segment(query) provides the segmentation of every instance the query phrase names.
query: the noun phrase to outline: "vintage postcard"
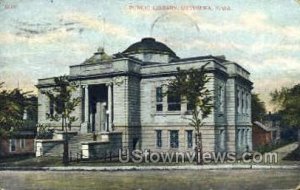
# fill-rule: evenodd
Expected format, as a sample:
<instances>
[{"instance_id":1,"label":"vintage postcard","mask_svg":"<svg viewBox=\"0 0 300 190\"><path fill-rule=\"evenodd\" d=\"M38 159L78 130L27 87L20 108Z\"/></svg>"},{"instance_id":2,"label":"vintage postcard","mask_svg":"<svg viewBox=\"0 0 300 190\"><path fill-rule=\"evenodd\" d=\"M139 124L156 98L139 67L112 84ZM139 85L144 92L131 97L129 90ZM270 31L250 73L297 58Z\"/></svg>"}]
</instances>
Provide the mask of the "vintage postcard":
<instances>
[{"instance_id":1,"label":"vintage postcard","mask_svg":"<svg viewBox=\"0 0 300 190\"><path fill-rule=\"evenodd\" d=\"M300 8L300 0L294 0L144 0L0 0L0 190L51 189L199 189L300 189Z\"/></svg>"}]
</instances>

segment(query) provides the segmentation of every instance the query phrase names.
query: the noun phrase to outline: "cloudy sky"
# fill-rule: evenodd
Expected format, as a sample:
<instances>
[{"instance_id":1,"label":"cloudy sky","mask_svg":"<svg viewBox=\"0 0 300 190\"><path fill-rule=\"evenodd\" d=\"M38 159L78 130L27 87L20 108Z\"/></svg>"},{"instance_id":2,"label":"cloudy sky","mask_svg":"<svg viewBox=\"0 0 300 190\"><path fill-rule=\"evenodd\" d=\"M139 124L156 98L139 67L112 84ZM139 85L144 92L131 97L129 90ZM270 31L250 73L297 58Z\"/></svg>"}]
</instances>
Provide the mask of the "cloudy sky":
<instances>
[{"instance_id":1,"label":"cloudy sky","mask_svg":"<svg viewBox=\"0 0 300 190\"><path fill-rule=\"evenodd\" d=\"M254 92L259 93L262 99L266 101L270 110L269 93L274 89L299 83L300 75L300 0L202 0L170 1L154 0L150 1L92 0L0 0L0 81L4 81L6 88L18 87L28 90L34 90L38 78L50 77L69 73L68 65L79 64L92 55L98 47L102 46L108 54L121 52L131 44L145 37L151 36L165 43L181 57L185 57L205 55L225 55L228 59L243 65L251 74L251 79L254 83Z\"/></svg>"}]
</instances>

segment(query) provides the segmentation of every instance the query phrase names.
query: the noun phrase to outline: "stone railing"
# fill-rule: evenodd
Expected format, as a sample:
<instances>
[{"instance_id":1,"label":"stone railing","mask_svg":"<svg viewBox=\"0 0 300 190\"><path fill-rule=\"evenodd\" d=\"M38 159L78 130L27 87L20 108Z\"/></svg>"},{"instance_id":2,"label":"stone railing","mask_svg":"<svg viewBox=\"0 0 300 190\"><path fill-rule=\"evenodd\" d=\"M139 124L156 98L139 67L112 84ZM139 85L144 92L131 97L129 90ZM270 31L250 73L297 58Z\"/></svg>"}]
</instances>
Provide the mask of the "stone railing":
<instances>
[{"instance_id":1,"label":"stone railing","mask_svg":"<svg viewBox=\"0 0 300 190\"><path fill-rule=\"evenodd\" d=\"M46 139L37 139L35 140L36 150L36 157L39 157L47 155L57 156L61 156L61 155L63 152L63 146L64 140L60 140Z\"/></svg>"}]
</instances>

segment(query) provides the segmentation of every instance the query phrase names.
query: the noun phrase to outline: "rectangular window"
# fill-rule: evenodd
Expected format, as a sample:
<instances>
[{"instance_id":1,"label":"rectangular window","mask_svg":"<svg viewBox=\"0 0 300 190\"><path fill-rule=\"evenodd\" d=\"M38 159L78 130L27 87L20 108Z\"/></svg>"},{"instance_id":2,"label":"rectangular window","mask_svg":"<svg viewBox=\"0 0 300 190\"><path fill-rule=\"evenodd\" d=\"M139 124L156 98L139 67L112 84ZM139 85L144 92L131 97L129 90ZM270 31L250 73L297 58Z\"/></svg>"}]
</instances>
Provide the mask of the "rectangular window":
<instances>
[{"instance_id":1,"label":"rectangular window","mask_svg":"<svg viewBox=\"0 0 300 190\"><path fill-rule=\"evenodd\" d=\"M236 107L239 114L240 110L240 96L239 98L240 94L239 90L237 90L236 95Z\"/></svg>"},{"instance_id":2,"label":"rectangular window","mask_svg":"<svg viewBox=\"0 0 300 190\"><path fill-rule=\"evenodd\" d=\"M241 95L241 112L244 113L244 93L242 90Z\"/></svg>"},{"instance_id":3,"label":"rectangular window","mask_svg":"<svg viewBox=\"0 0 300 190\"><path fill-rule=\"evenodd\" d=\"M179 147L179 143L178 140L179 142L178 137L178 130L171 130L170 133L170 147L173 148L177 148Z\"/></svg>"},{"instance_id":4,"label":"rectangular window","mask_svg":"<svg viewBox=\"0 0 300 190\"><path fill-rule=\"evenodd\" d=\"M193 106L191 102L189 101L187 101L187 111L192 111L193 110Z\"/></svg>"},{"instance_id":5,"label":"rectangular window","mask_svg":"<svg viewBox=\"0 0 300 190\"><path fill-rule=\"evenodd\" d=\"M246 93L245 102L245 109L246 111L244 112L248 113L248 101L249 97L248 99L248 93Z\"/></svg>"},{"instance_id":6,"label":"rectangular window","mask_svg":"<svg viewBox=\"0 0 300 190\"><path fill-rule=\"evenodd\" d=\"M218 91L218 104L219 102L218 108L220 109L218 109L221 114L222 112L223 114L225 105L224 100L224 94L225 96L224 91L224 86L222 85L220 85Z\"/></svg>"},{"instance_id":7,"label":"rectangular window","mask_svg":"<svg viewBox=\"0 0 300 190\"><path fill-rule=\"evenodd\" d=\"M218 97L219 103L221 106L222 102L222 86L219 86L218 93Z\"/></svg>"},{"instance_id":8,"label":"rectangular window","mask_svg":"<svg viewBox=\"0 0 300 190\"><path fill-rule=\"evenodd\" d=\"M51 97L50 99L49 104L49 112L50 116L53 116L54 114L54 101Z\"/></svg>"},{"instance_id":9,"label":"rectangular window","mask_svg":"<svg viewBox=\"0 0 300 190\"><path fill-rule=\"evenodd\" d=\"M19 140L20 142L20 148L23 149L25 148L25 139L21 139Z\"/></svg>"},{"instance_id":10,"label":"rectangular window","mask_svg":"<svg viewBox=\"0 0 300 190\"><path fill-rule=\"evenodd\" d=\"M181 99L180 95L170 94L169 93L167 97L168 107L168 111L180 111L181 109ZM172 89L169 89L169 91L172 91Z\"/></svg>"},{"instance_id":11,"label":"rectangular window","mask_svg":"<svg viewBox=\"0 0 300 190\"><path fill-rule=\"evenodd\" d=\"M162 146L162 131L160 130L156 130L156 146L159 148L163 147Z\"/></svg>"},{"instance_id":12,"label":"rectangular window","mask_svg":"<svg viewBox=\"0 0 300 190\"><path fill-rule=\"evenodd\" d=\"M163 111L163 96L162 87L157 87L156 90L156 111Z\"/></svg>"},{"instance_id":13,"label":"rectangular window","mask_svg":"<svg viewBox=\"0 0 300 190\"><path fill-rule=\"evenodd\" d=\"M9 148L10 152L15 152L16 150L16 140L15 139L11 139L9 140L10 144Z\"/></svg>"},{"instance_id":14,"label":"rectangular window","mask_svg":"<svg viewBox=\"0 0 300 190\"><path fill-rule=\"evenodd\" d=\"M247 97L247 103L248 107L247 105L248 110L247 108L247 113L250 114L251 108L251 94L248 94Z\"/></svg>"},{"instance_id":15,"label":"rectangular window","mask_svg":"<svg viewBox=\"0 0 300 190\"><path fill-rule=\"evenodd\" d=\"M187 146L188 148L192 148L193 146L193 131L192 130L188 130L187 133Z\"/></svg>"}]
</instances>

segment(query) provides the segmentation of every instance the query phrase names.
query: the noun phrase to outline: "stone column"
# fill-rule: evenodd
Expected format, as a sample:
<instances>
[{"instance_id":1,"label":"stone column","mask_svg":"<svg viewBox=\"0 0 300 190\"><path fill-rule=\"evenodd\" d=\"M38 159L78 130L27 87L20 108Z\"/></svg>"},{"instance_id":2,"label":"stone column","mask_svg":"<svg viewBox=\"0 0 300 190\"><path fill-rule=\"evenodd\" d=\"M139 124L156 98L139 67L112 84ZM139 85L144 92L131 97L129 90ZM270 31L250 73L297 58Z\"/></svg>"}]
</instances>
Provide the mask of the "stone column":
<instances>
[{"instance_id":1,"label":"stone column","mask_svg":"<svg viewBox=\"0 0 300 190\"><path fill-rule=\"evenodd\" d=\"M248 150L251 151L252 151L252 130L250 127L247 131L248 135L247 134L248 140L248 144L247 142L248 146Z\"/></svg>"},{"instance_id":2,"label":"stone column","mask_svg":"<svg viewBox=\"0 0 300 190\"><path fill-rule=\"evenodd\" d=\"M82 86L82 87L84 91L84 106L83 110L84 114L84 118L83 122L81 126L81 131L82 133L86 133L88 132L89 120L89 94L88 85L86 85Z\"/></svg>"},{"instance_id":3,"label":"stone column","mask_svg":"<svg viewBox=\"0 0 300 190\"><path fill-rule=\"evenodd\" d=\"M108 127L107 131L112 131L112 121L113 123L112 116L112 103L113 105L112 98L112 83L108 83L107 85L108 89L108 106L107 104L108 108L107 106L108 110L108 116L109 118L108 123Z\"/></svg>"},{"instance_id":4,"label":"stone column","mask_svg":"<svg viewBox=\"0 0 300 190\"><path fill-rule=\"evenodd\" d=\"M101 110L102 106L100 102L97 102L96 105L95 121L95 131L96 133L104 131L103 130L102 125L102 121L103 119L102 117L103 113L102 115L103 110L102 109Z\"/></svg>"},{"instance_id":5,"label":"stone column","mask_svg":"<svg viewBox=\"0 0 300 190\"><path fill-rule=\"evenodd\" d=\"M241 147L241 129L238 129L237 134L237 145L238 153L240 151Z\"/></svg>"},{"instance_id":6,"label":"stone column","mask_svg":"<svg viewBox=\"0 0 300 190\"><path fill-rule=\"evenodd\" d=\"M247 134L247 129L244 129L243 132L244 137L243 141L244 139L243 144L243 151L245 151L247 146L248 139Z\"/></svg>"},{"instance_id":7,"label":"stone column","mask_svg":"<svg viewBox=\"0 0 300 190\"><path fill-rule=\"evenodd\" d=\"M225 148L225 133L224 129L221 129L220 132L220 148L222 152L225 151L226 151Z\"/></svg>"}]
</instances>

